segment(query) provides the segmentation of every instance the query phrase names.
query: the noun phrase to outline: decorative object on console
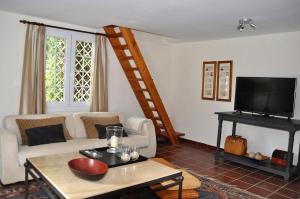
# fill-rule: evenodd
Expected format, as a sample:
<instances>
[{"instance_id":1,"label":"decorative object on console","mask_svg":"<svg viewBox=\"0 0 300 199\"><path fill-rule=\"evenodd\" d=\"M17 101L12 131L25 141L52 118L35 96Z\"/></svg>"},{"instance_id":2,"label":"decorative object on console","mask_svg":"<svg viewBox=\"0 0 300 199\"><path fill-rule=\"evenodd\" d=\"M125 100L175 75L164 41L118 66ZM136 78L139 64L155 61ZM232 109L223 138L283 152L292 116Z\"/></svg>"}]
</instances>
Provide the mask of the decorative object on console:
<instances>
[{"instance_id":1,"label":"decorative object on console","mask_svg":"<svg viewBox=\"0 0 300 199\"><path fill-rule=\"evenodd\" d=\"M119 146L121 142L123 131L123 127L117 126L110 126L106 127L106 133L107 133L106 137L109 149L108 147L107 152L112 153L117 153L119 149Z\"/></svg>"},{"instance_id":2,"label":"decorative object on console","mask_svg":"<svg viewBox=\"0 0 300 199\"><path fill-rule=\"evenodd\" d=\"M84 179L91 180L98 180L102 178L106 173L108 171L108 167L105 163L98 160L87 158L75 158L77 159L70 160L68 163L68 165L72 172L79 177Z\"/></svg>"},{"instance_id":3,"label":"decorative object on console","mask_svg":"<svg viewBox=\"0 0 300 199\"><path fill-rule=\"evenodd\" d=\"M66 140L64 136L63 125L61 124L57 124L59 125L51 125L47 126L39 127L28 129L25 130L27 136L28 146L34 146L44 144L55 143L62 142L66 142Z\"/></svg>"},{"instance_id":4,"label":"decorative object on console","mask_svg":"<svg viewBox=\"0 0 300 199\"><path fill-rule=\"evenodd\" d=\"M214 100L215 98L215 88L216 72L216 68L217 62L215 61L207 61L203 62L202 81L202 99L209 100Z\"/></svg>"},{"instance_id":5,"label":"decorative object on console","mask_svg":"<svg viewBox=\"0 0 300 199\"><path fill-rule=\"evenodd\" d=\"M224 150L225 152L241 156L245 155L247 150L247 141L246 139L241 137L242 136L227 136L225 143Z\"/></svg>"},{"instance_id":6,"label":"decorative object on console","mask_svg":"<svg viewBox=\"0 0 300 199\"><path fill-rule=\"evenodd\" d=\"M281 150L277 149L275 149L272 154L272 158L271 160L272 164L283 167L287 167L288 163L288 152L286 151ZM293 158L293 154L292 152L292 156Z\"/></svg>"},{"instance_id":7,"label":"decorative object on console","mask_svg":"<svg viewBox=\"0 0 300 199\"><path fill-rule=\"evenodd\" d=\"M218 61L217 80L217 89L216 100L219 101L226 101L230 102L231 101L232 85L232 69L233 61L231 60L227 60L229 61Z\"/></svg>"},{"instance_id":8,"label":"decorative object on console","mask_svg":"<svg viewBox=\"0 0 300 199\"><path fill-rule=\"evenodd\" d=\"M270 158L264 155L259 152L255 153L256 152L250 152L244 155L244 156L251 159L261 161L267 160Z\"/></svg>"},{"instance_id":9,"label":"decorative object on console","mask_svg":"<svg viewBox=\"0 0 300 199\"><path fill-rule=\"evenodd\" d=\"M64 135L65 139L69 140L72 139L66 127L65 122L65 117L49 117L51 118L41 119L16 119L16 122L19 128L21 136L22 141L22 145L28 145L28 142L26 133L26 129L30 129L38 127L42 127L51 125L55 125L62 124L63 126L64 131Z\"/></svg>"}]
</instances>

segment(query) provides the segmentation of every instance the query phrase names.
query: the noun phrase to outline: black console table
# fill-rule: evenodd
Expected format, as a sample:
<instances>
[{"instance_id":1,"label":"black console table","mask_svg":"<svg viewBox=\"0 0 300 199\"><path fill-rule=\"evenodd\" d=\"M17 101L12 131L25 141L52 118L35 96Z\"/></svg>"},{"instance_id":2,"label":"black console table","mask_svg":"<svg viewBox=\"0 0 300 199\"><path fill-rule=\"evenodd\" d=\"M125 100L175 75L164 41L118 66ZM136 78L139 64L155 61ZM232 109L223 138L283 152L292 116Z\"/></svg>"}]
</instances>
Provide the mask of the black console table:
<instances>
[{"instance_id":1,"label":"black console table","mask_svg":"<svg viewBox=\"0 0 300 199\"><path fill-rule=\"evenodd\" d=\"M299 148L298 161L297 166L292 165L293 159L293 155L292 155L294 143L294 138L295 134L300 128L300 120L289 119L257 115L245 113L235 112L217 112L214 114L217 114L219 123L218 126L217 149L215 158L218 160L221 158L238 163L244 165L256 168L264 171L273 173L278 175L283 176L285 181L289 181L299 175L300 171L300 145ZM236 127L237 123L263 127L275 129L286 131L289 133L288 150L288 166L285 168L274 165L269 161L259 161L250 159L242 156L238 156L221 151L220 146L221 137L222 133L222 125L223 121L229 121L233 123L232 128L232 135L236 135Z\"/></svg>"}]
</instances>

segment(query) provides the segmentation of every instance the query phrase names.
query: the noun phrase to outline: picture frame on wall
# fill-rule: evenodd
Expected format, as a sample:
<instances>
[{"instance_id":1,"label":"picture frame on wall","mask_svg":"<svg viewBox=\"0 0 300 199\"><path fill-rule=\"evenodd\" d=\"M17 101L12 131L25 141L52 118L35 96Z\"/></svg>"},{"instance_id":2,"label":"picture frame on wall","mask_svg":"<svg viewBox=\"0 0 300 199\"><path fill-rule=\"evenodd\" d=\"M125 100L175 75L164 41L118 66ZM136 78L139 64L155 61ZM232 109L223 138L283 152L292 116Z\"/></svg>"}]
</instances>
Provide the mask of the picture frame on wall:
<instances>
[{"instance_id":1,"label":"picture frame on wall","mask_svg":"<svg viewBox=\"0 0 300 199\"><path fill-rule=\"evenodd\" d=\"M202 79L202 99L207 100L214 100L215 98L215 88L216 76L216 72L217 62L215 61L205 61L203 62Z\"/></svg>"},{"instance_id":2,"label":"picture frame on wall","mask_svg":"<svg viewBox=\"0 0 300 199\"><path fill-rule=\"evenodd\" d=\"M232 89L232 73L233 61L231 60L227 60L225 61L218 61L217 72L217 80L216 99L218 101L226 101L230 102L231 101Z\"/></svg>"}]
</instances>

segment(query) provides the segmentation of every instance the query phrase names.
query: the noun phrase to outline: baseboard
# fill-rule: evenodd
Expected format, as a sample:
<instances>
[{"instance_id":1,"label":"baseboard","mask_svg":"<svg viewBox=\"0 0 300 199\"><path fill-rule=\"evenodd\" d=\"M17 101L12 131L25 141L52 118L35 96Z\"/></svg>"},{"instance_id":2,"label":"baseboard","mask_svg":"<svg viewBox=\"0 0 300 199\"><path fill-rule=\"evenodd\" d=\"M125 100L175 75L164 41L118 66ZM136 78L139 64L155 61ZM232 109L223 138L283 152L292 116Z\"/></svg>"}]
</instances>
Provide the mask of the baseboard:
<instances>
[{"instance_id":1,"label":"baseboard","mask_svg":"<svg viewBox=\"0 0 300 199\"><path fill-rule=\"evenodd\" d=\"M192 145L198 146L208 149L212 150L216 150L217 149L216 146L209 145L204 143L191 140L184 138L180 138L180 141L183 142L188 143Z\"/></svg>"}]
</instances>

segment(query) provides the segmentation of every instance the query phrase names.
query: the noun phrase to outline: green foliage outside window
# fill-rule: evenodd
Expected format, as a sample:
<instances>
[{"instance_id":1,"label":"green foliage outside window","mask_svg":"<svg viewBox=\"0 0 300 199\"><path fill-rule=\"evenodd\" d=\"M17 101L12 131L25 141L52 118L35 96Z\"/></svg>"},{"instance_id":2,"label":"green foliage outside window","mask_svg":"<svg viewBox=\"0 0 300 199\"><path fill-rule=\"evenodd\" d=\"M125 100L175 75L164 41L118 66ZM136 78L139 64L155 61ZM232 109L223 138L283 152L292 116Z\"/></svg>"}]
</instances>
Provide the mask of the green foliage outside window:
<instances>
[{"instance_id":1,"label":"green foliage outside window","mask_svg":"<svg viewBox=\"0 0 300 199\"><path fill-rule=\"evenodd\" d=\"M46 94L46 98L47 102L63 102L64 100L64 82L65 60L65 49L66 43L65 39L57 37L51 36L46 38L46 65L45 78Z\"/></svg>"}]
</instances>

